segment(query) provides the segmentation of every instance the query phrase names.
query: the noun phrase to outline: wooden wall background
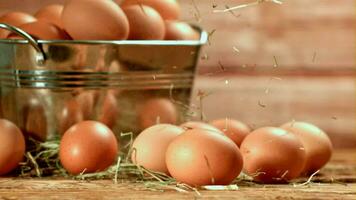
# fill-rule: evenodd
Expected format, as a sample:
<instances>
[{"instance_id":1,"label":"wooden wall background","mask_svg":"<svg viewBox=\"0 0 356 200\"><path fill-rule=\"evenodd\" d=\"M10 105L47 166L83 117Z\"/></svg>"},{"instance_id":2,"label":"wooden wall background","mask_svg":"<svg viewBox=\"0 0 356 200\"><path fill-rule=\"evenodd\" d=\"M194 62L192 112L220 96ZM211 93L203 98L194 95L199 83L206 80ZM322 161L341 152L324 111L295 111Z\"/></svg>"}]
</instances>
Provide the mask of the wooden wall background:
<instances>
[{"instance_id":1,"label":"wooden wall background","mask_svg":"<svg viewBox=\"0 0 356 200\"><path fill-rule=\"evenodd\" d=\"M206 30L211 33L210 44L206 45L202 52L199 64L199 76L197 77L193 99L194 104L198 104L196 95L200 89L211 94L203 100L204 110L207 120L223 117L232 117L242 120L254 127L269 125L278 125L290 120L302 120L314 123L323 128L332 137L335 147L347 147L356 146L356 87L355 77L356 47L356 2L352 0L287 0L281 5L269 2L227 13L214 13L213 10L220 9L246 3L253 2L244 0L180 0L183 10L182 19L186 21L200 24ZM38 7L55 2L63 2L63 0L0 0L0 14L12 9L34 12Z\"/></svg>"}]
</instances>

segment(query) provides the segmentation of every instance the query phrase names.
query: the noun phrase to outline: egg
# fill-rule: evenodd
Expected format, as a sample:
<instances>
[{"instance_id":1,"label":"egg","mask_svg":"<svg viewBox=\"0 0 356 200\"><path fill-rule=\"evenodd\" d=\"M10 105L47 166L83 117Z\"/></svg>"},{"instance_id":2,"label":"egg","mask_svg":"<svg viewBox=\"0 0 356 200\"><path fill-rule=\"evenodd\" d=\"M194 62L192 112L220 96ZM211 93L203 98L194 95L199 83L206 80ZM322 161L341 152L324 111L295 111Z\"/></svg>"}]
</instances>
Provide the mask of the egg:
<instances>
[{"instance_id":1,"label":"egg","mask_svg":"<svg viewBox=\"0 0 356 200\"><path fill-rule=\"evenodd\" d=\"M92 121L83 121L72 126L63 136L60 142L59 155L60 161L64 168L71 174L76 175L82 173L92 173L102 171L106 169L113 164L117 156L119 146L116 138L113 132L106 126L100 122Z\"/></svg>"},{"instance_id":2,"label":"egg","mask_svg":"<svg viewBox=\"0 0 356 200\"><path fill-rule=\"evenodd\" d=\"M130 30L128 39L133 40L160 40L164 39L165 33L165 25L163 20L159 13L151 7L143 5L133 5L122 8L126 15L128 19L129 25Z\"/></svg>"},{"instance_id":3,"label":"egg","mask_svg":"<svg viewBox=\"0 0 356 200\"><path fill-rule=\"evenodd\" d=\"M53 4L42 7L40 10L38 10L34 16L38 19L42 21L46 21L54 24L58 27L63 29L63 25L61 17L64 6L60 4Z\"/></svg>"},{"instance_id":4,"label":"egg","mask_svg":"<svg viewBox=\"0 0 356 200\"><path fill-rule=\"evenodd\" d=\"M302 143L294 134L290 133L283 129L272 127L264 127L256 130L247 135L247 136L243 141L240 148L244 161L244 171L254 179L255 181L265 183L279 183L286 182L298 177L302 171L306 161L306 153Z\"/></svg>"},{"instance_id":5,"label":"egg","mask_svg":"<svg viewBox=\"0 0 356 200\"><path fill-rule=\"evenodd\" d=\"M226 118L224 119L219 119L211 121L210 124L217 128L221 131L228 137L232 140L234 141L237 146L240 146L243 140L251 131L249 127L245 124L237 120Z\"/></svg>"},{"instance_id":6,"label":"egg","mask_svg":"<svg viewBox=\"0 0 356 200\"><path fill-rule=\"evenodd\" d=\"M62 107L61 106L57 117L58 125L58 131L60 135L62 135L73 125L81 121L83 121L83 114L81 108L81 106L76 99L71 99L67 101L66 101Z\"/></svg>"},{"instance_id":7,"label":"egg","mask_svg":"<svg viewBox=\"0 0 356 200\"><path fill-rule=\"evenodd\" d=\"M168 124L159 124L148 128L141 132L136 138L133 143L132 148L132 152L131 156L132 162L136 164L144 167L150 170L164 173L168 174L168 170L166 165L165 158L166 151L168 146L176 137L185 131L180 127Z\"/></svg>"},{"instance_id":8,"label":"egg","mask_svg":"<svg viewBox=\"0 0 356 200\"><path fill-rule=\"evenodd\" d=\"M8 24L17 27L24 24L28 23L35 22L37 19L31 15L23 12L9 12L0 17L0 23L3 23ZM8 31L4 29L0 29L0 39L6 39L11 32Z\"/></svg>"},{"instance_id":9,"label":"egg","mask_svg":"<svg viewBox=\"0 0 356 200\"><path fill-rule=\"evenodd\" d=\"M22 115L24 123L24 130L25 135L40 141L45 141L47 138L48 133L47 126L47 122L48 124L47 118L43 104L36 98L29 98L28 102L26 103L22 109Z\"/></svg>"},{"instance_id":10,"label":"egg","mask_svg":"<svg viewBox=\"0 0 356 200\"><path fill-rule=\"evenodd\" d=\"M18 27L21 29L37 39L46 40L65 40L70 39L70 38L66 32L53 24L45 21L35 21L35 22L24 24ZM13 38L21 39L23 38L14 33L13 33L8 36L8 38L9 38L15 39Z\"/></svg>"},{"instance_id":11,"label":"egg","mask_svg":"<svg viewBox=\"0 0 356 200\"><path fill-rule=\"evenodd\" d=\"M119 109L117 100L115 95L115 91L113 89L112 91L108 91L103 101L98 115L99 121L103 123L109 127L109 128L113 128L115 126L119 116Z\"/></svg>"},{"instance_id":12,"label":"egg","mask_svg":"<svg viewBox=\"0 0 356 200\"><path fill-rule=\"evenodd\" d=\"M179 182L185 183L192 186L213 185L228 185L239 175L243 166L243 160L240 151L233 141L221 134L216 134L213 130L193 129L185 132L174 139L168 147L166 154L166 164L170 174Z\"/></svg>"},{"instance_id":13,"label":"egg","mask_svg":"<svg viewBox=\"0 0 356 200\"><path fill-rule=\"evenodd\" d=\"M180 125L182 127L185 129L198 129L209 130L213 131L217 133L223 134L222 131L221 131L217 128L207 123L202 122L198 121L190 121L186 122Z\"/></svg>"},{"instance_id":14,"label":"egg","mask_svg":"<svg viewBox=\"0 0 356 200\"><path fill-rule=\"evenodd\" d=\"M193 28L193 27L186 23L177 21L176 21L169 20L165 21L166 32L165 36L165 40L199 40L200 36L199 32Z\"/></svg>"},{"instance_id":15,"label":"egg","mask_svg":"<svg viewBox=\"0 0 356 200\"><path fill-rule=\"evenodd\" d=\"M305 149L306 153L306 160L307 158L306 164L303 170L304 175L309 175L315 172L323 167L330 159L332 155L332 144L329 138L325 132L316 126L312 124L304 122L288 122L280 127L288 131L289 131L298 137L301 141Z\"/></svg>"},{"instance_id":16,"label":"egg","mask_svg":"<svg viewBox=\"0 0 356 200\"><path fill-rule=\"evenodd\" d=\"M78 40L122 40L127 39L129 32L129 26L127 18L121 8L111 0L68 0L64 6L62 14L62 21L65 29L73 39Z\"/></svg>"},{"instance_id":17,"label":"egg","mask_svg":"<svg viewBox=\"0 0 356 200\"><path fill-rule=\"evenodd\" d=\"M121 3L117 0L115 1L120 4L123 8L124 7L131 5L140 4L149 6L153 8L159 12L163 19L168 20L175 20L179 18L180 14L180 7L177 1L175 0L125 0Z\"/></svg>"},{"instance_id":18,"label":"egg","mask_svg":"<svg viewBox=\"0 0 356 200\"><path fill-rule=\"evenodd\" d=\"M175 124L177 121L177 111L175 106L169 99L163 98L151 98L144 102L142 105L138 106L138 120L140 128L143 129L147 128L158 123L162 123Z\"/></svg>"},{"instance_id":19,"label":"egg","mask_svg":"<svg viewBox=\"0 0 356 200\"><path fill-rule=\"evenodd\" d=\"M16 125L9 121L5 119L0 119L0 175L3 175L8 173L15 169L22 160L25 152L25 141L23 135L21 131Z\"/></svg>"}]
</instances>

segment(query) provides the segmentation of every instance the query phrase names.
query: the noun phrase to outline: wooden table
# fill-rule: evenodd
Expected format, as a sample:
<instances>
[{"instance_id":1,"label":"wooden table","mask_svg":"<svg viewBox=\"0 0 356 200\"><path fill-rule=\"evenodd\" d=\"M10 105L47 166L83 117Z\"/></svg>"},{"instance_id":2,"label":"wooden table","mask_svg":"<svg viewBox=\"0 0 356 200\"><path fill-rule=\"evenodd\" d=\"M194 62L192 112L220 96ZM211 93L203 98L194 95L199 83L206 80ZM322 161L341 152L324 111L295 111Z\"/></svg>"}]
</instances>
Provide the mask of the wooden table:
<instances>
[{"instance_id":1,"label":"wooden table","mask_svg":"<svg viewBox=\"0 0 356 200\"><path fill-rule=\"evenodd\" d=\"M199 192L190 191L186 193L178 192L168 188L163 191L151 191L142 184L129 182L128 180L120 180L118 184L114 184L111 180L85 181L49 179L34 179L0 178L0 199L10 200L21 199L252 199L254 200L263 199L349 199L356 200L356 149L349 150L341 150L335 151L331 161L318 175L313 178L311 183L303 186L294 186L293 184L277 185L264 185L242 182L238 185L238 189L233 191L223 191L199 190Z\"/></svg>"}]
</instances>

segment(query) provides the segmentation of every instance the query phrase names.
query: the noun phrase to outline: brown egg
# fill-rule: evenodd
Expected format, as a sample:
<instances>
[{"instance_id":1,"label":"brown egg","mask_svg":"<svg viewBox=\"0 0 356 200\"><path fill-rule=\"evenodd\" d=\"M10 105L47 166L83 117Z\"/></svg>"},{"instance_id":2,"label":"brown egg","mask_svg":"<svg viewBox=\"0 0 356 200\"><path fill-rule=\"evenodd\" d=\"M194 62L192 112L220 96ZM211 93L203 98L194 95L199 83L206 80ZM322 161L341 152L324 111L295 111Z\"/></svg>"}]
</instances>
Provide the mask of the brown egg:
<instances>
[{"instance_id":1,"label":"brown egg","mask_svg":"<svg viewBox=\"0 0 356 200\"><path fill-rule=\"evenodd\" d=\"M243 164L241 153L236 145L227 137L209 130L193 129L185 132L174 139L168 147L166 154L166 162L169 172L176 180L193 186L212 185L225 185L229 184L240 174Z\"/></svg>"},{"instance_id":2,"label":"brown egg","mask_svg":"<svg viewBox=\"0 0 356 200\"><path fill-rule=\"evenodd\" d=\"M158 123L176 124L177 120L177 113L176 108L172 102L168 99L162 98L153 98L148 100L144 103L144 104L138 107L138 118L139 124L142 129L149 127Z\"/></svg>"},{"instance_id":3,"label":"brown egg","mask_svg":"<svg viewBox=\"0 0 356 200\"><path fill-rule=\"evenodd\" d=\"M306 159L306 154L303 146L300 140L295 135L290 133L283 129L272 127L264 127L256 130L247 135L247 136L243 141L240 148L244 161L244 171L256 181L266 183L279 183L291 180L299 176L303 169Z\"/></svg>"},{"instance_id":4,"label":"brown egg","mask_svg":"<svg viewBox=\"0 0 356 200\"><path fill-rule=\"evenodd\" d=\"M124 13L119 6L110 0L68 0L64 6L62 14L62 19L65 29L73 39L78 40L122 40L127 39L129 32L129 27L127 18Z\"/></svg>"},{"instance_id":5,"label":"brown egg","mask_svg":"<svg viewBox=\"0 0 356 200\"><path fill-rule=\"evenodd\" d=\"M65 103L58 114L59 114L57 118L58 120L58 131L60 135L62 135L73 125L81 121L83 121L83 114L81 108L81 106L76 99L71 99Z\"/></svg>"},{"instance_id":6,"label":"brown egg","mask_svg":"<svg viewBox=\"0 0 356 200\"><path fill-rule=\"evenodd\" d=\"M51 23L43 21L37 21L19 26L19 28L26 32L32 36L37 39L46 40L65 40L70 39L66 32ZM14 38L23 39L19 36L18 36L14 33L13 33L8 36L8 38Z\"/></svg>"},{"instance_id":7,"label":"brown egg","mask_svg":"<svg viewBox=\"0 0 356 200\"><path fill-rule=\"evenodd\" d=\"M58 27L64 29L61 17L64 6L59 4L52 4L44 7L43 6L40 10L39 9L35 15L36 18L42 21L46 21L54 24Z\"/></svg>"},{"instance_id":8,"label":"brown egg","mask_svg":"<svg viewBox=\"0 0 356 200\"><path fill-rule=\"evenodd\" d=\"M104 170L114 163L118 153L118 142L113 132L106 126L100 122L92 121L83 121L71 127L63 136L60 143L60 148L59 155L60 161L64 168L71 174L76 175L83 172L88 173L98 172Z\"/></svg>"},{"instance_id":9,"label":"brown egg","mask_svg":"<svg viewBox=\"0 0 356 200\"><path fill-rule=\"evenodd\" d=\"M129 22L129 28L130 30L128 39L133 40L160 40L164 39L165 31L165 26L164 22L162 18L157 11L150 7L143 5L133 5L122 8L127 17Z\"/></svg>"},{"instance_id":10,"label":"brown egg","mask_svg":"<svg viewBox=\"0 0 356 200\"><path fill-rule=\"evenodd\" d=\"M163 19L168 20L175 20L179 18L180 14L180 7L177 1L175 0L124 0L121 4L122 7L125 7L131 5L140 4L149 6L153 8L159 12ZM119 0L114 0L118 3L119 3Z\"/></svg>"},{"instance_id":11,"label":"brown egg","mask_svg":"<svg viewBox=\"0 0 356 200\"><path fill-rule=\"evenodd\" d=\"M221 131L217 128L209 124L203 122L197 121L188 121L190 122L186 122L180 125L180 127L182 127L187 130L192 129L197 129L210 130L218 133L223 134L222 131Z\"/></svg>"},{"instance_id":12,"label":"brown egg","mask_svg":"<svg viewBox=\"0 0 356 200\"><path fill-rule=\"evenodd\" d=\"M306 153L306 160L307 158L306 164L303 170L304 175L309 175L315 172L320 169L330 160L332 153L332 144L328 136L319 128L312 124L304 122L288 122L280 127L294 134L299 138L303 145L305 149Z\"/></svg>"},{"instance_id":13,"label":"brown egg","mask_svg":"<svg viewBox=\"0 0 356 200\"><path fill-rule=\"evenodd\" d=\"M221 119L213 120L213 121L209 123L214 126L220 130L228 137L235 142L236 145L240 146L243 140L251 131L249 127L245 124L237 120L225 118L226 119Z\"/></svg>"},{"instance_id":14,"label":"brown egg","mask_svg":"<svg viewBox=\"0 0 356 200\"><path fill-rule=\"evenodd\" d=\"M146 129L137 136L134 142L132 147L133 149L131 157L133 163L140 165L150 170L156 171L168 174L168 171L165 160L165 156L168 145L173 141L173 139L185 131L180 127L168 124L159 124L153 126Z\"/></svg>"},{"instance_id":15,"label":"brown egg","mask_svg":"<svg viewBox=\"0 0 356 200\"><path fill-rule=\"evenodd\" d=\"M35 22L37 19L33 17L33 16L26 13L20 12L10 12L0 17L0 23L5 23L13 26L18 27L24 24L28 23ZM0 39L6 39L10 33L10 32L4 29L0 29Z\"/></svg>"},{"instance_id":16,"label":"brown egg","mask_svg":"<svg viewBox=\"0 0 356 200\"><path fill-rule=\"evenodd\" d=\"M25 135L33 138L40 141L45 141L47 138L48 131L47 130L47 122L48 124L47 118L44 107L38 99L34 98L30 98L28 102L23 108L22 112L24 119L24 131Z\"/></svg>"},{"instance_id":17,"label":"brown egg","mask_svg":"<svg viewBox=\"0 0 356 200\"><path fill-rule=\"evenodd\" d=\"M18 166L19 162L21 162L23 158L25 151L25 141L22 133L18 127L16 125L9 121L5 119L0 119L0 175L3 175L8 173Z\"/></svg>"},{"instance_id":18,"label":"brown egg","mask_svg":"<svg viewBox=\"0 0 356 200\"><path fill-rule=\"evenodd\" d=\"M118 103L115 95L115 91L114 90L112 91L108 91L102 103L102 105L99 113L98 116L99 121L103 123L109 127L109 128L113 128L115 126L118 119L119 111Z\"/></svg>"},{"instance_id":19,"label":"brown egg","mask_svg":"<svg viewBox=\"0 0 356 200\"><path fill-rule=\"evenodd\" d=\"M197 31L188 24L184 22L175 21L171 21L169 20L165 22L166 29L165 40L199 40L200 36L199 32Z\"/></svg>"}]
</instances>

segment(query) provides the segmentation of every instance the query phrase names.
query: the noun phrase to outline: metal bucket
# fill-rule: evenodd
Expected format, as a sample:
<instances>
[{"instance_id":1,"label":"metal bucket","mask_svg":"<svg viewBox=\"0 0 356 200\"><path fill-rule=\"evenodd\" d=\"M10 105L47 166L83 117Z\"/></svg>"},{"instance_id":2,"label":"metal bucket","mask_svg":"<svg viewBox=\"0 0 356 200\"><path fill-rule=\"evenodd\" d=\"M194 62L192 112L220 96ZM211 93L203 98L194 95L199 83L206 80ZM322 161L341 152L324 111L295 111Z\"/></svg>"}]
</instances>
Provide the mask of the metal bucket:
<instances>
[{"instance_id":1,"label":"metal bucket","mask_svg":"<svg viewBox=\"0 0 356 200\"><path fill-rule=\"evenodd\" d=\"M0 28L5 28L22 36L25 40L0 40L0 116L16 123L23 131L27 135L43 141L61 135L72 125L83 120L94 120L101 121L109 126L118 137L123 132L137 132L157 122L178 124L188 119L187 108L189 104L196 66L201 46L207 42L207 33L196 27L201 34L200 40L194 41L55 41L35 40L28 34L14 27L4 24L0 24Z\"/></svg>"}]
</instances>

